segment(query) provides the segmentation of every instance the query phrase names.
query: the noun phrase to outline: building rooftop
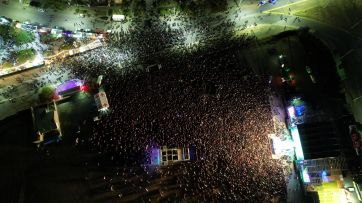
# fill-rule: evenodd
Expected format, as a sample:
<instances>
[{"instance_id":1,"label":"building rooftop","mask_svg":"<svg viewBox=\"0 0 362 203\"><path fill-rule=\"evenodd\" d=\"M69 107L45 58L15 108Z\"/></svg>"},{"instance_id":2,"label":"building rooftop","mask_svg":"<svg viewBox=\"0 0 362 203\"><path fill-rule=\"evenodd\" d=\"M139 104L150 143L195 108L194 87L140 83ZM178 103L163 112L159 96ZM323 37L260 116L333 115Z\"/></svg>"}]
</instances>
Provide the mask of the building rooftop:
<instances>
[{"instance_id":1,"label":"building rooftop","mask_svg":"<svg viewBox=\"0 0 362 203\"><path fill-rule=\"evenodd\" d=\"M297 126L299 131L300 137L305 159L313 159L329 157L335 157L340 155L341 153L340 137L336 128L332 122L317 122L315 123L307 123L301 124Z\"/></svg>"},{"instance_id":2,"label":"building rooftop","mask_svg":"<svg viewBox=\"0 0 362 203\"><path fill-rule=\"evenodd\" d=\"M34 122L36 130L40 132L40 133L44 133L52 130L57 128L57 127L54 120L54 106L52 105L42 105L44 106L40 106L33 109L34 118Z\"/></svg>"}]
</instances>

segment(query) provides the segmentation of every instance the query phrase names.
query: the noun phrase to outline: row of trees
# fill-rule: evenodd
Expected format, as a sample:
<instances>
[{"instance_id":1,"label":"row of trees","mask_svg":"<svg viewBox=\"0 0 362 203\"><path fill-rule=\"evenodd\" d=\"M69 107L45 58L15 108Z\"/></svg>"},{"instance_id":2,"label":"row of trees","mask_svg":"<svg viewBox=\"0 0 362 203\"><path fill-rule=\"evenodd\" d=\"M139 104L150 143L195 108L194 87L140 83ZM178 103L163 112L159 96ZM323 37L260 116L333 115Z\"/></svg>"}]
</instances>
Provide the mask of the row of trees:
<instances>
[{"instance_id":1,"label":"row of trees","mask_svg":"<svg viewBox=\"0 0 362 203\"><path fill-rule=\"evenodd\" d=\"M0 25L0 35L3 39L6 42L10 41L14 41L16 45L19 45L34 41L34 34L15 27L11 25Z\"/></svg>"}]
</instances>

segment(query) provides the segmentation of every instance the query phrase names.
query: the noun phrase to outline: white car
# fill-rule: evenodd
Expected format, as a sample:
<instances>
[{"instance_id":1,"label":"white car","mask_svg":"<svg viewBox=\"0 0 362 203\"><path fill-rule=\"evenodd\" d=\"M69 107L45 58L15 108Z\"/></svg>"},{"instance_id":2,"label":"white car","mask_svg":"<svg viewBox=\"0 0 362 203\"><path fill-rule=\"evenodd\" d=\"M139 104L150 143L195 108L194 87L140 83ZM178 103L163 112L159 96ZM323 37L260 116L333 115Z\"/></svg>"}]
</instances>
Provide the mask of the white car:
<instances>
[{"instance_id":1,"label":"white car","mask_svg":"<svg viewBox=\"0 0 362 203\"><path fill-rule=\"evenodd\" d=\"M261 0L263 1L259 1L258 5L259 7L266 4L268 2L265 0Z\"/></svg>"}]
</instances>

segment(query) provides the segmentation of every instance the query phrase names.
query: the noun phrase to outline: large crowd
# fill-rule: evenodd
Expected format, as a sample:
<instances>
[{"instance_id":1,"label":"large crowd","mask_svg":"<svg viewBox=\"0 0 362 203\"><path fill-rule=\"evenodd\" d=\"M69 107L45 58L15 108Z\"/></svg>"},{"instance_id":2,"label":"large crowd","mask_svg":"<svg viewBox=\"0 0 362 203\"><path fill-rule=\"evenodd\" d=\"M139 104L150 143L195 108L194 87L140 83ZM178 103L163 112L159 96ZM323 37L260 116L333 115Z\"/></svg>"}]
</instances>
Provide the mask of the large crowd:
<instances>
[{"instance_id":1,"label":"large crowd","mask_svg":"<svg viewBox=\"0 0 362 203\"><path fill-rule=\"evenodd\" d=\"M267 202L276 197L286 198L286 186L281 163L271 158L271 147L268 135L273 131L270 105L268 99L269 90L266 78L253 74L240 53L252 38L242 37L237 39L213 36L211 29L206 29L201 43L210 44L191 53L188 46L183 47L179 46L177 52L169 48L184 41L182 37L190 28L186 27L185 30L174 30L166 23L153 23L146 29L134 28L127 33L114 33L109 40L109 46L84 53L63 62L61 66L80 78L105 76L103 84L111 106L108 113L93 125L93 133L86 138L86 145L93 151L109 156L120 165L138 165L147 163L146 148L155 143L160 146L179 147L196 146L199 158L188 164L181 164L178 168L181 174L178 179L180 198L186 200L230 202ZM230 36L229 29L233 25L226 22L218 25L226 32L219 35ZM205 24L199 23L199 31ZM153 64L157 64L155 68L149 69ZM136 69L138 63L142 70ZM120 70L127 70L133 70L125 72Z\"/></svg>"}]
</instances>

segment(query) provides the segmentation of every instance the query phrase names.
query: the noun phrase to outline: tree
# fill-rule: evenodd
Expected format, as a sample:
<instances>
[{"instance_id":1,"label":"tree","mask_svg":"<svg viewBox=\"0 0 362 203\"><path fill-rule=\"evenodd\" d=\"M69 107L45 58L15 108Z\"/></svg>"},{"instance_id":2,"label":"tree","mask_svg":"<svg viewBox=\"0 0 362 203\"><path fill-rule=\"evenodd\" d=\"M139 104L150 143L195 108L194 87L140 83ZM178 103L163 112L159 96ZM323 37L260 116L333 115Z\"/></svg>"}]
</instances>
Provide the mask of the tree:
<instances>
[{"instance_id":1,"label":"tree","mask_svg":"<svg viewBox=\"0 0 362 203\"><path fill-rule=\"evenodd\" d=\"M40 102L48 102L52 100L54 96L55 92L55 88L51 86L47 85L49 86L42 87L39 92L38 97Z\"/></svg>"}]
</instances>

